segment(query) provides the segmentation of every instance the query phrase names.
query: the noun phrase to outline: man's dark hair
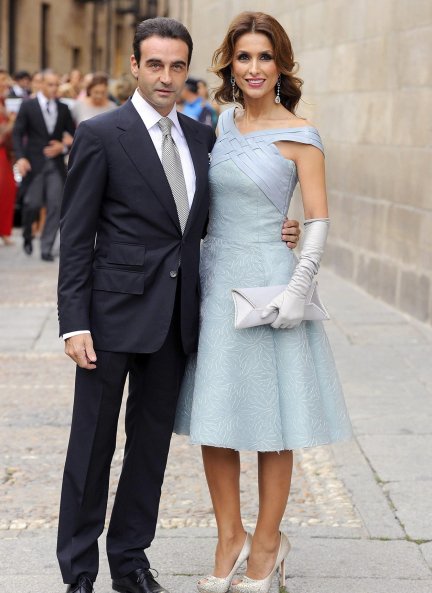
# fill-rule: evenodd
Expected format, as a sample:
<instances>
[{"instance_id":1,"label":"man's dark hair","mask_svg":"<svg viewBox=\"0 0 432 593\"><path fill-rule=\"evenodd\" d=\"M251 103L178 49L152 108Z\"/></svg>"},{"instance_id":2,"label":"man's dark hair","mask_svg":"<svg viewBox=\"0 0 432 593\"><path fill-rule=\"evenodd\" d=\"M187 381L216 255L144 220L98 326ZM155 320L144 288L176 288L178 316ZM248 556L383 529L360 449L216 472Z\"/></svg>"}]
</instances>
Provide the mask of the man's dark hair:
<instances>
[{"instance_id":1,"label":"man's dark hair","mask_svg":"<svg viewBox=\"0 0 432 593\"><path fill-rule=\"evenodd\" d=\"M133 52L138 65L140 64L141 54L140 46L142 41L152 36L156 36L164 38L179 39L185 42L189 49L188 60L188 67L192 57L193 43L190 34L184 25L178 21L174 19L163 17L157 17L152 19L148 19L138 24L133 41Z\"/></svg>"},{"instance_id":2,"label":"man's dark hair","mask_svg":"<svg viewBox=\"0 0 432 593\"><path fill-rule=\"evenodd\" d=\"M191 92L194 94L198 95L198 80L193 78L188 78L185 83L185 87Z\"/></svg>"},{"instance_id":3,"label":"man's dark hair","mask_svg":"<svg viewBox=\"0 0 432 593\"><path fill-rule=\"evenodd\" d=\"M16 81L21 80L26 78L31 79L31 76L29 72L24 70L20 70L15 73L14 78Z\"/></svg>"}]
</instances>

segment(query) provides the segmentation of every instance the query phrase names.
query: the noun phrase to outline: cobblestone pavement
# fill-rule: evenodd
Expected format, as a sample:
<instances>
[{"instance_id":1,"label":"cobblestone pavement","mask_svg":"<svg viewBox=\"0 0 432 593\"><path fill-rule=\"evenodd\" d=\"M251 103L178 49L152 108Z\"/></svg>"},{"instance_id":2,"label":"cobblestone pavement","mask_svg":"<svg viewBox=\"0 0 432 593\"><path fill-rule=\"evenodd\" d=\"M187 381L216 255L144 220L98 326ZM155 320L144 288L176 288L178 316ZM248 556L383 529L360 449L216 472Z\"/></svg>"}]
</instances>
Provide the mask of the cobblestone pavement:
<instances>
[{"instance_id":1,"label":"cobblestone pavement","mask_svg":"<svg viewBox=\"0 0 432 593\"><path fill-rule=\"evenodd\" d=\"M71 414L74 374L73 363L63 354L61 341L52 339L44 343L42 335L44 327L52 327L54 332L56 266L40 263L19 253L14 247L14 265L2 270L2 282L0 288L0 311L2 315L14 317L9 338L0 354L0 397L2 413L0 429L3 443L1 451L3 474L0 490L0 530L42 529L56 526L60 483ZM286 524L305 525L319 524L331 526L346 525L353 528L360 528L361 524L345 487L334 471L334 461L330 448L320 447L296 454L295 468L292 491L285 519ZM216 526L203 474L199 448L188 444L187 438L174 435L161 502L160 527L167 528ZM245 525L254 526L257 511L256 454L246 452L242 457L242 476L241 480ZM124 435L120 421L117 448L114 457L110 493L111 505L123 457ZM23 350L30 315L34 316L36 310L40 329L27 344L28 349Z\"/></svg>"}]
</instances>

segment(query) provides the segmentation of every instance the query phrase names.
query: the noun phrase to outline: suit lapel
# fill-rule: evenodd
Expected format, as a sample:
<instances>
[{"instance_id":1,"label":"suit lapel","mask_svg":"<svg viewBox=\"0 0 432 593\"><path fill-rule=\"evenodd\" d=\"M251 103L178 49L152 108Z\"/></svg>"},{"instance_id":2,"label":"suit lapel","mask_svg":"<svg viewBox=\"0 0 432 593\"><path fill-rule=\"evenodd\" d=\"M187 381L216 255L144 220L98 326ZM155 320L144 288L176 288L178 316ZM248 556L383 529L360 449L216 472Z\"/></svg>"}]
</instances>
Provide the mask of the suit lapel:
<instances>
[{"instance_id":1,"label":"suit lapel","mask_svg":"<svg viewBox=\"0 0 432 593\"><path fill-rule=\"evenodd\" d=\"M39 120L39 125L41 129L45 131L46 135L49 136L49 134L41 108L39 102L37 98L35 98L34 101L34 109L36 118Z\"/></svg>"},{"instance_id":2,"label":"suit lapel","mask_svg":"<svg viewBox=\"0 0 432 593\"><path fill-rule=\"evenodd\" d=\"M163 169L162 164L147 130L141 118L129 100L124 106L119 109L119 120L118 127L124 132L120 135L119 140L123 148L134 165L145 181L152 189L167 211L169 215L181 232L177 211L170 187Z\"/></svg>"},{"instance_id":3,"label":"suit lapel","mask_svg":"<svg viewBox=\"0 0 432 593\"><path fill-rule=\"evenodd\" d=\"M208 154L205 146L200 137L198 128L191 124L190 119L180 113L178 115L180 124L184 133L191 155L194 167L196 179L196 188L194 197L185 230L185 235L193 221L194 217L198 211L203 190L206 186L208 173Z\"/></svg>"},{"instance_id":4,"label":"suit lapel","mask_svg":"<svg viewBox=\"0 0 432 593\"><path fill-rule=\"evenodd\" d=\"M57 117L52 136L55 136L57 131L61 136L62 130L62 117L64 112L63 107L64 107L62 103L58 100L56 100L57 108Z\"/></svg>"}]
</instances>

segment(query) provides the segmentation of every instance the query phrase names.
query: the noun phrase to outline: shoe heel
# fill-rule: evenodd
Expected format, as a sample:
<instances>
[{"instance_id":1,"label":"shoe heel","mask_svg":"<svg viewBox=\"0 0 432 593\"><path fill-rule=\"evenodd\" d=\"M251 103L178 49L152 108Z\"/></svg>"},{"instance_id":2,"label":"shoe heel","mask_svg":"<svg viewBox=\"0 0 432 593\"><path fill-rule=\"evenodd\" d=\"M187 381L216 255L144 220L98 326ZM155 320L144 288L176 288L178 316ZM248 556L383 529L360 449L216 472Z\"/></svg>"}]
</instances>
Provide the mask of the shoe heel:
<instances>
[{"instance_id":1,"label":"shoe heel","mask_svg":"<svg viewBox=\"0 0 432 593\"><path fill-rule=\"evenodd\" d=\"M279 586L281 587L285 587L286 578L285 567L285 559L283 559L279 567Z\"/></svg>"}]
</instances>

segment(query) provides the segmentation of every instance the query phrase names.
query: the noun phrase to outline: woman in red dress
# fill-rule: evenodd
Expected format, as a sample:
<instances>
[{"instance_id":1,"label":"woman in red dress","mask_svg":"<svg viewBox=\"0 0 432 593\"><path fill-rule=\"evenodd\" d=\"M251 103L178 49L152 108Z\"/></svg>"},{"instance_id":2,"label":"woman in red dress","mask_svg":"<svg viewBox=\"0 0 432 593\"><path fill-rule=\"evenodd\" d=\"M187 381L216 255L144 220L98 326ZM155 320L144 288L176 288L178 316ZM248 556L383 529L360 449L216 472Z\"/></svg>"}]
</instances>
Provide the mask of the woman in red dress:
<instances>
[{"instance_id":1,"label":"woman in red dress","mask_svg":"<svg viewBox=\"0 0 432 593\"><path fill-rule=\"evenodd\" d=\"M8 94L10 77L5 70L0 70L0 237L6 246L12 244L10 237L12 231L15 199L16 195L16 186L13 174L11 158L11 133L16 114L7 114L5 106L5 98Z\"/></svg>"}]
</instances>

